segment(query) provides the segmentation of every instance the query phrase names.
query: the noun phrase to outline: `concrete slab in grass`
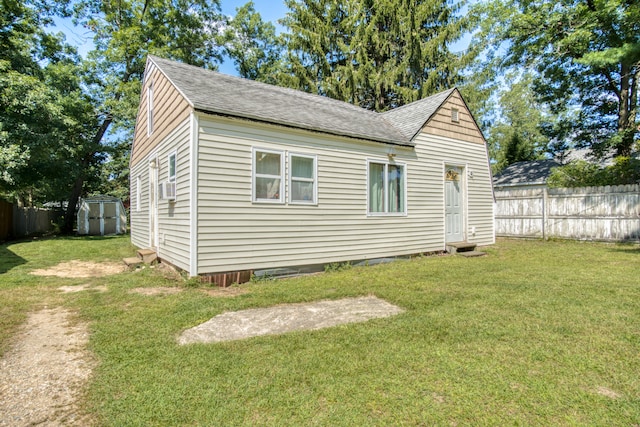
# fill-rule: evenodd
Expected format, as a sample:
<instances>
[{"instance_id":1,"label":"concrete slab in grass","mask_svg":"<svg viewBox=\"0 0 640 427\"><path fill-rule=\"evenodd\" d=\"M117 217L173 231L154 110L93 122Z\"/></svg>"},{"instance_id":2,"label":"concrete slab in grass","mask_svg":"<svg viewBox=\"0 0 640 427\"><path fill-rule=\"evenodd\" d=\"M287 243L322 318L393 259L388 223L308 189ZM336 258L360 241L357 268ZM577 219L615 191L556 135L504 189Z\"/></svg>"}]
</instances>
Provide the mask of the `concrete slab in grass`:
<instances>
[{"instance_id":1,"label":"concrete slab in grass","mask_svg":"<svg viewBox=\"0 0 640 427\"><path fill-rule=\"evenodd\" d=\"M387 317L402 313L404 310L374 296L348 298L339 300L294 304L224 313L215 317L204 323L184 331L178 338L178 343L182 345L194 343L209 343L235 340L264 335L270 335L302 330L315 330L347 323L363 322L371 319Z\"/></svg>"}]
</instances>

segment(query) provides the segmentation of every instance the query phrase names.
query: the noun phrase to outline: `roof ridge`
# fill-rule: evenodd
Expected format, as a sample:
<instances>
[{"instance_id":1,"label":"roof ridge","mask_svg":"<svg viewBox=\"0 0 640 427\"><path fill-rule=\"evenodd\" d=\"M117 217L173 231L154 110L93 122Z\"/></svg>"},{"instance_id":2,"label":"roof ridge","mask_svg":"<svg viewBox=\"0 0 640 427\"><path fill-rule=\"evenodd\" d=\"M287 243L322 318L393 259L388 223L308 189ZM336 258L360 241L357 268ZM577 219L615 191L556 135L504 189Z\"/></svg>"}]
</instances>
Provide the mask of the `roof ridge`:
<instances>
[{"instance_id":1,"label":"roof ridge","mask_svg":"<svg viewBox=\"0 0 640 427\"><path fill-rule=\"evenodd\" d=\"M149 55L154 61L159 60L166 63L180 66L193 68L199 72L206 72L214 74L221 78L225 78L231 80L242 81L244 84L257 86L269 90L283 92L287 92L298 97L305 97L309 99L343 106L360 112L375 115L382 114L350 103L323 95L308 92L283 86L262 82L239 76L230 75L216 70L207 69L183 62L170 60L153 55Z\"/></svg>"},{"instance_id":2,"label":"roof ridge","mask_svg":"<svg viewBox=\"0 0 640 427\"><path fill-rule=\"evenodd\" d=\"M442 91L436 93L417 100L386 111L378 114L384 115L388 113L397 112L404 109L408 107L415 107L417 104L429 101L436 97L447 93L447 96L458 88L454 86L455 87Z\"/></svg>"},{"instance_id":3,"label":"roof ridge","mask_svg":"<svg viewBox=\"0 0 640 427\"><path fill-rule=\"evenodd\" d=\"M157 67L194 109L207 113L252 120L261 122L365 140L397 145L414 146L413 140L424 124L443 103L438 97L445 99L457 88L447 90L382 113L372 111L350 103L325 96L230 75L149 54L148 60Z\"/></svg>"}]
</instances>

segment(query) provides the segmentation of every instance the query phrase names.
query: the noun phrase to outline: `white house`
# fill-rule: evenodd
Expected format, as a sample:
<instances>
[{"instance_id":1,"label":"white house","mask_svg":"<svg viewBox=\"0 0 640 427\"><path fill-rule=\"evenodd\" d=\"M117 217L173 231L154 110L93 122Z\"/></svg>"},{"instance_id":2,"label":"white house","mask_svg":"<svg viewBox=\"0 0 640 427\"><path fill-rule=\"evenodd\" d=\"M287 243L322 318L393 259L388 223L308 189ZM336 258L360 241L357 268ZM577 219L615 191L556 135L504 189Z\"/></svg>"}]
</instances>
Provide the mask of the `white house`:
<instances>
[{"instance_id":1,"label":"white house","mask_svg":"<svg viewBox=\"0 0 640 427\"><path fill-rule=\"evenodd\" d=\"M407 255L445 250L448 243L465 241L483 245L494 244L493 197L486 142L458 90L454 88L384 113L375 113L344 102L214 72L157 57L148 56L131 157L131 240L137 247L155 249L159 258L194 275L222 278L252 270L313 265Z\"/></svg>"}]
</instances>

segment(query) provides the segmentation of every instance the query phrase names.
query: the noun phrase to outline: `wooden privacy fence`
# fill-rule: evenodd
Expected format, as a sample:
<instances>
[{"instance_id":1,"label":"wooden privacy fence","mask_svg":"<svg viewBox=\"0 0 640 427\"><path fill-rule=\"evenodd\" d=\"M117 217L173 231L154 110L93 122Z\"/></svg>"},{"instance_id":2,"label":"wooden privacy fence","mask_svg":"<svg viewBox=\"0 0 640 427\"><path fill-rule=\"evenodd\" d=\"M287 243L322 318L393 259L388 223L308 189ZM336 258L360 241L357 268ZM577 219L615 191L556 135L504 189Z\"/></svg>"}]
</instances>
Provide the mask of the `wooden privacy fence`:
<instances>
[{"instance_id":1,"label":"wooden privacy fence","mask_svg":"<svg viewBox=\"0 0 640 427\"><path fill-rule=\"evenodd\" d=\"M63 215L62 210L55 210L35 208L20 208L14 205L10 205L12 213L11 217L11 222L6 221L9 228L8 236L15 238L48 232L53 230L53 223L57 222Z\"/></svg>"},{"instance_id":2,"label":"wooden privacy fence","mask_svg":"<svg viewBox=\"0 0 640 427\"><path fill-rule=\"evenodd\" d=\"M496 202L495 207L495 227L497 236L512 237L561 238L583 240L614 241L640 241L640 185L574 188L501 189L495 191Z\"/></svg>"}]
</instances>

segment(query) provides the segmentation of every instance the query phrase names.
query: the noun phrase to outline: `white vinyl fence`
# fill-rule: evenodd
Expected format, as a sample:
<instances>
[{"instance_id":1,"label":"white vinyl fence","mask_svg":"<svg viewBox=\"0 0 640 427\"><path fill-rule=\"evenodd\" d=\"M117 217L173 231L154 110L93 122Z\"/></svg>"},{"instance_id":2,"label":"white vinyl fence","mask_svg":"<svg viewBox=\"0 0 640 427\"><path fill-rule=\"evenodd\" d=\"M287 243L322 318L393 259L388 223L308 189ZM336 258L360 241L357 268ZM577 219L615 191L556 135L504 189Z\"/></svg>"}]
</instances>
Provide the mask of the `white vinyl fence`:
<instances>
[{"instance_id":1,"label":"white vinyl fence","mask_svg":"<svg viewBox=\"0 0 640 427\"><path fill-rule=\"evenodd\" d=\"M624 185L618 186L548 189L544 188L530 189L506 189L496 190L495 221L496 235L506 237L555 238L607 241L640 241L640 185Z\"/></svg>"}]
</instances>

